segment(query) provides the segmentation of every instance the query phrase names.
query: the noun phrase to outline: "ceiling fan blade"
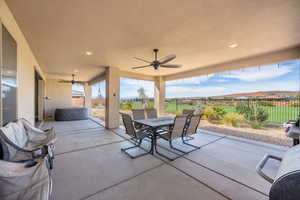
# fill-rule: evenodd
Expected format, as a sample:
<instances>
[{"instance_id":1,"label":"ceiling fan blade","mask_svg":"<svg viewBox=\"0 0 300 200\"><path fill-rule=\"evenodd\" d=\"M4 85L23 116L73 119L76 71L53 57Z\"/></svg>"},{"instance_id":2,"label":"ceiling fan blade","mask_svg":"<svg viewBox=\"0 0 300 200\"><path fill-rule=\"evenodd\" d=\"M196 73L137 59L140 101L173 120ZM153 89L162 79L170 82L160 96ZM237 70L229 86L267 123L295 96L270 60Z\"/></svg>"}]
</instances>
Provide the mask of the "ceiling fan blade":
<instances>
[{"instance_id":1,"label":"ceiling fan blade","mask_svg":"<svg viewBox=\"0 0 300 200\"><path fill-rule=\"evenodd\" d=\"M164 65L160 65L161 67L168 68L178 68L182 67L182 65L174 64L168 64Z\"/></svg>"},{"instance_id":2,"label":"ceiling fan blade","mask_svg":"<svg viewBox=\"0 0 300 200\"><path fill-rule=\"evenodd\" d=\"M87 82L83 81L73 81L74 84L85 84Z\"/></svg>"},{"instance_id":3,"label":"ceiling fan blade","mask_svg":"<svg viewBox=\"0 0 300 200\"><path fill-rule=\"evenodd\" d=\"M59 83L71 83L73 81L65 80L59 80Z\"/></svg>"},{"instance_id":4,"label":"ceiling fan blade","mask_svg":"<svg viewBox=\"0 0 300 200\"><path fill-rule=\"evenodd\" d=\"M147 63L151 63L151 62L141 58L135 57L133 58Z\"/></svg>"},{"instance_id":5,"label":"ceiling fan blade","mask_svg":"<svg viewBox=\"0 0 300 200\"><path fill-rule=\"evenodd\" d=\"M146 65L144 66L132 67L132 69L136 69L148 67L153 65Z\"/></svg>"},{"instance_id":6,"label":"ceiling fan blade","mask_svg":"<svg viewBox=\"0 0 300 200\"><path fill-rule=\"evenodd\" d=\"M160 64L164 64L176 58L176 55L171 55L164 57L160 59L159 60Z\"/></svg>"}]
</instances>

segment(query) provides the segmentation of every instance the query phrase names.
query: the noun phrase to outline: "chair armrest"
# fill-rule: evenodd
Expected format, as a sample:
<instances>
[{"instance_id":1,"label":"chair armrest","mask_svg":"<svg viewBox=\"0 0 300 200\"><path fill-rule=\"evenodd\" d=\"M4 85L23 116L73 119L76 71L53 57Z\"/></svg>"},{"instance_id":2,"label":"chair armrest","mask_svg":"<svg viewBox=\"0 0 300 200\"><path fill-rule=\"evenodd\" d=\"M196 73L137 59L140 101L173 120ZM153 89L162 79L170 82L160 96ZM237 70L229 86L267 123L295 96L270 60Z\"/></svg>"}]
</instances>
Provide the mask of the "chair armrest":
<instances>
[{"instance_id":1,"label":"chair armrest","mask_svg":"<svg viewBox=\"0 0 300 200\"><path fill-rule=\"evenodd\" d=\"M263 172L263 169L269 159L274 159L279 161L283 160L279 157L275 156L266 154L261 161L257 164L256 168L256 172L263 178L267 181L271 183L271 185L274 181L274 179L270 177Z\"/></svg>"},{"instance_id":2,"label":"chair armrest","mask_svg":"<svg viewBox=\"0 0 300 200\"><path fill-rule=\"evenodd\" d=\"M35 145L37 144L38 145L44 145L53 144L56 140L56 136L55 132L53 128L49 129L48 130L48 131L43 133L42 135L38 133L36 134L34 133L30 135L32 136L29 136L29 142Z\"/></svg>"}]
</instances>

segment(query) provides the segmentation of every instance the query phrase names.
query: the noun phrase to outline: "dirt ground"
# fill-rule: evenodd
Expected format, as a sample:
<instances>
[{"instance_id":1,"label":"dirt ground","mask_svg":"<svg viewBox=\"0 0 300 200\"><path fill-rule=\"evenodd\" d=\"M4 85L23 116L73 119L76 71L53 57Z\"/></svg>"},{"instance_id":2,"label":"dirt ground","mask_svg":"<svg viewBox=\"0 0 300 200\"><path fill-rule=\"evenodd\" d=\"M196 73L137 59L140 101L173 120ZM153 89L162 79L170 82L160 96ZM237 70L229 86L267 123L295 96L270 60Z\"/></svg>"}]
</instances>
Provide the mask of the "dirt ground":
<instances>
[{"instance_id":1,"label":"dirt ground","mask_svg":"<svg viewBox=\"0 0 300 200\"><path fill-rule=\"evenodd\" d=\"M236 136L240 137L268 143L280 145L285 146L292 146L292 139L288 138L285 134L284 129L281 125L273 124L267 124L261 129L254 129L246 125L245 125L241 127L235 127L229 126L222 124L213 124L209 122L206 120L201 120L200 125L199 123L199 128L205 130L220 133L226 135ZM102 107L101 109L92 109L92 115L97 117L103 120L105 120L105 111ZM167 114L164 116L174 116L171 114ZM129 111L123 111L121 112L132 113Z\"/></svg>"}]
</instances>

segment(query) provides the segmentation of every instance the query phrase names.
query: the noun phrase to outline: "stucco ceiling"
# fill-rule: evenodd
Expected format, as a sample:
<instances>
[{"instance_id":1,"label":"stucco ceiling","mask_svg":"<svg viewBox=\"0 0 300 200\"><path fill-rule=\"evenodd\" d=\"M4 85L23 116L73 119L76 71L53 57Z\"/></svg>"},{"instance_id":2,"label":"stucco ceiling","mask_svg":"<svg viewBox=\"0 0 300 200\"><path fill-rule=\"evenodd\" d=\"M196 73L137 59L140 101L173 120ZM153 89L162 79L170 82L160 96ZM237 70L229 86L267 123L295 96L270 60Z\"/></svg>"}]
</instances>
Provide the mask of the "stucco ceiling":
<instances>
[{"instance_id":1,"label":"stucco ceiling","mask_svg":"<svg viewBox=\"0 0 300 200\"><path fill-rule=\"evenodd\" d=\"M69 74L78 69L80 80L88 80L103 70L103 66L114 66L126 71L133 71L131 67L145 64L132 58L135 56L150 60L153 59L152 48L160 48L160 57L175 53L177 57L174 62L184 66L179 69L163 69L156 71L150 68L146 69L134 70L134 72L150 75L166 75L264 53L300 45L300 0L150 0L41 0L6 0L42 68L48 74ZM238 48L228 48L228 44L238 43ZM86 51L90 51L94 54L90 56L84 55Z\"/></svg>"}]
</instances>

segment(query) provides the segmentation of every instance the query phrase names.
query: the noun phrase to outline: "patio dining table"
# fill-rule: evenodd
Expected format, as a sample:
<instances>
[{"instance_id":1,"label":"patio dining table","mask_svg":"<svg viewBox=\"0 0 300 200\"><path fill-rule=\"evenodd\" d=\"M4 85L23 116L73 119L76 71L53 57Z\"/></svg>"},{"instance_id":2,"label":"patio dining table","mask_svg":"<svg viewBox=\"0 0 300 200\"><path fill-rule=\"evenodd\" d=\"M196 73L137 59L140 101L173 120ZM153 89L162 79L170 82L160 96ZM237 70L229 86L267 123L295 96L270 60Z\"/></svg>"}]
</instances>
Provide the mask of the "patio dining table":
<instances>
[{"instance_id":1,"label":"patio dining table","mask_svg":"<svg viewBox=\"0 0 300 200\"><path fill-rule=\"evenodd\" d=\"M158 118L151 118L138 120L134 120L134 122L148 127L150 128L152 133L151 142L151 154L155 153L154 152L154 148L157 152L156 147L156 141L158 133L158 130L164 127L166 127L170 126L174 124L174 117L160 117Z\"/></svg>"}]
</instances>

